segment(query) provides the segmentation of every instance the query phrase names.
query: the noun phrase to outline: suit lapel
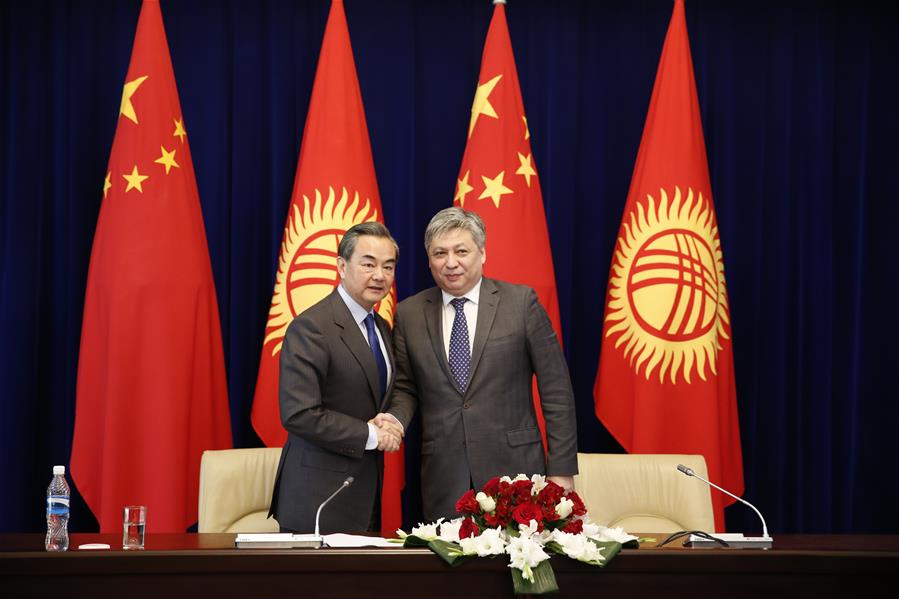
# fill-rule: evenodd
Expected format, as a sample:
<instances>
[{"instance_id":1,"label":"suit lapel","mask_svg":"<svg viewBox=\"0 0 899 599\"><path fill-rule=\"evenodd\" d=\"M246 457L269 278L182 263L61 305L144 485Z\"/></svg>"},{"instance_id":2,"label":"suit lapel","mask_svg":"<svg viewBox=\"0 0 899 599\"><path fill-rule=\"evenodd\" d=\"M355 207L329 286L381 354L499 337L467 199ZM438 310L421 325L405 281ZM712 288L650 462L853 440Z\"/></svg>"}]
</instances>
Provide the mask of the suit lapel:
<instances>
[{"instance_id":1,"label":"suit lapel","mask_svg":"<svg viewBox=\"0 0 899 599\"><path fill-rule=\"evenodd\" d=\"M341 328L341 339L351 352L364 372L371 391L371 397L377 407L380 384L379 376L373 355L369 346L357 323L353 319L348 307L335 289L331 296L331 301L334 323Z\"/></svg>"},{"instance_id":2,"label":"suit lapel","mask_svg":"<svg viewBox=\"0 0 899 599\"><path fill-rule=\"evenodd\" d=\"M480 360L495 318L500 298L499 290L491 279L483 278L480 291L477 322L469 372L469 381L468 388L471 389Z\"/></svg>"},{"instance_id":3,"label":"suit lapel","mask_svg":"<svg viewBox=\"0 0 899 599\"><path fill-rule=\"evenodd\" d=\"M450 370L444 345L442 319L443 304L441 291L438 287L434 287L426 299L424 319L426 324L428 334L437 361L446 376L460 394L463 394Z\"/></svg>"}]
</instances>

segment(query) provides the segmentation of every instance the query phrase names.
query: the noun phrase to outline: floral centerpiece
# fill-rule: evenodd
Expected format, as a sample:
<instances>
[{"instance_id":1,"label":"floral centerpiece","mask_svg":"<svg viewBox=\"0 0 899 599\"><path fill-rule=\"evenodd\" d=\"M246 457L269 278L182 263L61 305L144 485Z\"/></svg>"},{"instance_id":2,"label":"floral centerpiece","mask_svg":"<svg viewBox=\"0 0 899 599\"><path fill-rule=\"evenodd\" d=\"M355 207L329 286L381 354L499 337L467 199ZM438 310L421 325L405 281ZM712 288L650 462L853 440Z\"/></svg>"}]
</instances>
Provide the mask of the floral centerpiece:
<instances>
[{"instance_id":1,"label":"floral centerpiece","mask_svg":"<svg viewBox=\"0 0 899 599\"><path fill-rule=\"evenodd\" d=\"M557 591L558 587L549 560L552 553L603 568L623 547L637 547L637 537L628 534L619 528L611 529L591 522L584 503L575 491L568 491L541 475L527 476L520 474L515 477L496 477L488 481L480 491L470 490L457 501L456 508L461 517L448 521L443 520L414 527L410 534L398 529L397 534L406 547L427 546L451 565L457 565L472 557L508 555L516 594L539 594Z\"/></svg>"}]
</instances>

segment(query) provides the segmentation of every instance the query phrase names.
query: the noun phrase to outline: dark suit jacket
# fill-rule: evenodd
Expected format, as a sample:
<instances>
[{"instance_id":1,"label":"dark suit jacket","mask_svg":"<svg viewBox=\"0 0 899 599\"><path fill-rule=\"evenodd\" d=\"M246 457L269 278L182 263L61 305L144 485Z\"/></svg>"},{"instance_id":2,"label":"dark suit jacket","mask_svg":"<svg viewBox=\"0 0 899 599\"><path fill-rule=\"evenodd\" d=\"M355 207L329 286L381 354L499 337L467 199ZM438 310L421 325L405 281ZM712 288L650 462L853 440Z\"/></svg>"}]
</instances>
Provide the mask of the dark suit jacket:
<instances>
[{"instance_id":1,"label":"dark suit jacket","mask_svg":"<svg viewBox=\"0 0 899 599\"><path fill-rule=\"evenodd\" d=\"M407 428L416 408L420 406L422 419L422 489L425 519L456 516L455 503L473 483L478 489L493 476L528 474L568 475L577 473L576 417L572 389L564 356L549 319L532 288L484 278L481 285L477 321L467 391L462 394L451 374L445 353L441 320L442 301L440 288L431 288L401 302L396 313L394 340L397 368L389 409ZM544 454L532 399L532 376L536 374L547 430L548 458Z\"/></svg>"},{"instance_id":2,"label":"dark suit jacket","mask_svg":"<svg viewBox=\"0 0 899 599\"><path fill-rule=\"evenodd\" d=\"M281 527L300 532L313 532L317 508L350 475L356 481L343 491L321 511L320 533L365 531L368 527L383 472L383 458L380 451L364 451L368 433L367 421L381 411L385 399L379 397L379 375L369 344L336 289L330 295L295 318L287 329L281 350L279 396L281 421L289 434L281 455L269 514L275 516ZM392 367L394 363L389 325L376 313L376 322L388 350L388 358Z\"/></svg>"}]
</instances>

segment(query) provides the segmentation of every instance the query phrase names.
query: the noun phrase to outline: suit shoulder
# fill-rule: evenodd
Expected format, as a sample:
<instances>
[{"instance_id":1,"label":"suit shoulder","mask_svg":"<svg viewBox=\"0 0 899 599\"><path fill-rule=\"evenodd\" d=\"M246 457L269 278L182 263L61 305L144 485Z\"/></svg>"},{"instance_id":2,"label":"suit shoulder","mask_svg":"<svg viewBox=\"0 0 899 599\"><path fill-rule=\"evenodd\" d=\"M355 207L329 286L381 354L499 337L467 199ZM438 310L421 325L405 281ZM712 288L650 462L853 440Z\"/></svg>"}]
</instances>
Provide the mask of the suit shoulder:
<instances>
[{"instance_id":1,"label":"suit shoulder","mask_svg":"<svg viewBox=\"0 0 899 599\"><path fill-rule=\"evenodd\" d=\"M531 287L526 285L516 284L494 279L489 280L496 286L496 290L501 294L512 297L525 297L536 294L535 290Z\"/></svg>"},{"instance_id":2,"label":"suit shoulder","mask_svg":"<svg viewBox=\"0 0 899 599\"><path fill-rule=\"evenodd\" d=\"M435 292L436 287L431 287L406 298L400 302L397 307L398 311L402 309L408 310L427 303L432 300Z\"/></svg>"}]
</instances>

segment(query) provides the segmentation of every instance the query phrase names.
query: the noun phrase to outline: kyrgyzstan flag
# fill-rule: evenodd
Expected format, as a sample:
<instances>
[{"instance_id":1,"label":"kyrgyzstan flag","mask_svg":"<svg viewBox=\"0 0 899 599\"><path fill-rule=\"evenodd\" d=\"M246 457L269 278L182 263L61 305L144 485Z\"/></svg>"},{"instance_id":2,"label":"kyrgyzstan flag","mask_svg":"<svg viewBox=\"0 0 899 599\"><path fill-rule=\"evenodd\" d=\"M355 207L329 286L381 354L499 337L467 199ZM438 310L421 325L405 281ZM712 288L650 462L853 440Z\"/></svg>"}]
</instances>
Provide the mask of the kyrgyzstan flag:
<instances>
[{"instance_id":1,"label":"kyrgyzstan flag","mask_svg":"<svg viewBox=\"0 0 899 599\"><path fill-rule=\"evenodd\" d=\"M706 459L710 480L739 495L744 489L728 303L721 246L712 197L704 140L682 0L676 0L664 45L611 266L606 301L601 353L594 391L596 415L628 452L702 454ZM723 506L733 502L721 493L712 492L717 530L724 531Z\"/></svg>"},{"instance_id":2,"label":"kyrgyzstan flag","mask_svg":"<svg viewBox=\"0 0 899 599\"><path fill-rule=\"evenodd\" d=\"M280 251L278 269L261 358L252 411L253 428L267 446L282 446L288 434L281 424L278 397L280 350L287 327L296 316L328 295L339 283L336 262L338 245L344 233L355 224L367 221L384 222L360 89L342 0L333 0L325 31L304 131L292 196ZM382 531L394 531L402 525L400 493L404 485L403 452L385 453L384 486L382 490ZM394 290L374 308L392 325L396 301Z\"/></svg>"},{"instance_id":3,"label":"kyrgyzstan flag","mask_svg":"<svg viewBox=\"0 0 899 599\"><path fill-rule=\"evenodd\" d=\"M75 484L100 523L101 532L121 531L123 505L148 505L148 531L181 533L196 520L200 458L204 450L232 447L230 420L218 307L192 161L158 0L144 0L122 96L119 117L103 188L103 198L95 234L86 289L77 382L77 399L71 469Z\"/></svg>"},{"instance_id":4,"label":"kyrgyzstan flag","mask_svg":"<svg viewBox=\"0 0 899 599\"><path fill-rule=\"evenodd\" d=\"M524 109L506 17L504 3L496 3L484 46L479 79L471 111L467 143L456 185L454 203L481 216L487 229L485 274L491 277L532 287L549 316L556 334L561 342L561 327L552 256L539 180L530 144L530 134ZM535 385L534 397L540 428L546 442L544 422Z\"/></svg>"}]
</instances>

